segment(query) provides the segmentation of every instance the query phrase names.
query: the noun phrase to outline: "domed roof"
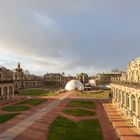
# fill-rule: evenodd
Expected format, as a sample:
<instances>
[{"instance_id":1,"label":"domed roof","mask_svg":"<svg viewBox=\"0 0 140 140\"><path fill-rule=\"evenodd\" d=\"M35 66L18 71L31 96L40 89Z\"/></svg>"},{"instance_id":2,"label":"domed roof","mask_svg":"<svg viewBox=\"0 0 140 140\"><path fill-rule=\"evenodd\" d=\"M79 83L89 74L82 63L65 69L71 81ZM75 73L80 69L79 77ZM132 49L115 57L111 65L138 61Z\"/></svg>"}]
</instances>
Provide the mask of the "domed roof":
<instances>
[{"instance_id":1,"label":"domed roof","mask_svg":"<svg viewBox=\"0 0 140 140\"><path fill-rule=\"evenodd\" d=\"M84 89L84 87L82 83L78 80L72 80L68 82L65 87L65 90L71 91L74 90L83 91Z\"/></svg>"},{"instance_id":2,"label":"domed roof","mask_svg":"<svg viewBox=\"0 0 140 140\"><path fill-rule=\"evenodd\" d=\"M135 59L135 62L138 64L140 64L140 57L139 57Z\"/></svg>"}]
</instances>

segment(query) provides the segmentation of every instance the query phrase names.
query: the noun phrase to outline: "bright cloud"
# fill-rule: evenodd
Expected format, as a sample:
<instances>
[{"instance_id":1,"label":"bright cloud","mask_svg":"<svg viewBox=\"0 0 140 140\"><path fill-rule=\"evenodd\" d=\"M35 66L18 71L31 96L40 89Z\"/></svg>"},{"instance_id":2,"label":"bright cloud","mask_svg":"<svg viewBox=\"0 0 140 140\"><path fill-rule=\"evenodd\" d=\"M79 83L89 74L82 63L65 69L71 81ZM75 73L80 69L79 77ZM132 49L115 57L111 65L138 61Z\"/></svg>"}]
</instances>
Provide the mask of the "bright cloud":
<instances>
[{"instance_id":1,"label":"bright cloud","mask_svg":"<svg viewBox=\"0 0 140 140\"><path fill-rule=\"evenodd\" d=\"M103 71L108 71L114 68L118 68L122 69L126 68L128 61L140 55L139 48L140 44L139 40L140 32L140 20L139 16L140 12L140 0L119 0L115 1L109 0L60 0L59 2L56 0L17 0L10 1L6 0L0 2L0 50L1 54L0 59L0 64L13 69L19 61L21 62L23 67L37 74L44 74L47 72L61 72L65 71L68 75L70 73L74 74L83 71L92 74Z\"/></svg>"}]
</instances>

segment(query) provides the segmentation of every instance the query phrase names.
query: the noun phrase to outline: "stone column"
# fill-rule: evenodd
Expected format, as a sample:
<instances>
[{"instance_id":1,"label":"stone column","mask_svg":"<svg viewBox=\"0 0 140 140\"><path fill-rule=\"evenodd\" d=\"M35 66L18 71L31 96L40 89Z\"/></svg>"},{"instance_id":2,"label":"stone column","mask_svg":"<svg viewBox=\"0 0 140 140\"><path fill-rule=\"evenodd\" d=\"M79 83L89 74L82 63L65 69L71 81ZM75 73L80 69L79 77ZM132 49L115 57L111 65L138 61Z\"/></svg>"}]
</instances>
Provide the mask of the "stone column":
<instances>
[{"instance_id":1,"label":"stone column","mask_svg":"<svg viewBox=\"0 0 140 140\"><path fill-rule=\"evenodd\" d=\"M9 87L7 87L7 99L9 99L10 98L9 93Z\"/></svg>"},{"instance_id":2,"label":"stone column","mask_svg":"<svg viewBox=\"0 0 140 140\"><path fill-rule=\"evenodd\" d=\"M125 109L127 107L127 103L125 102L127 102L126 98L127 100L127 94L128 93L124 92L124 103Z\"/></svg>"},{"instance_id":3,"label":"stone column","mask_svg":"<svg viewBox=\"0 0 140 140\"><path fill-rule=\"evenodd\" d=\"M139 105L139 98L137 94L135 98L137 99L135 99L136 101L136 115L138 118L139 114L139 108L138 103Z\"/></svg>"},{"instance_id":4,"label":"stone column","mask_svg":"<svg viewBox=\"0 0 140 140\"><path fill-rule=\"evenodd\" d=\"M132 111L132 97L131 99L132 95L131 93L129 96L129 110Z\"/></svg>"},{"instance_id":5,"label":"stone column","mask_svg":"<svg viewBox=\"0 0 140 140\"><path fill-rule=\"evenodd\" d=\"M3 96L3 87L1 87L1 96Z\"/></svg>"},{"instance_id":6,"label":"stone column","mask_svg":"<svg viewBox=\"0 0 140 140\"><path fill-rule=\"evenodd\" d=\"M132 119L133 115L132 117L132 94L130 94L129 97L129 119Z\"/></svg>"},{"instance_id":7,"label":"stone column","mask_svg":"<svg viewBox=\"0 0 140 140\"><path fill-rule=\"evenodd\" d=\"M14 91L15 93L14 87L13 85L12 90L12 95L13 99L15 96Z\"/></svg>"},{"instance_id":8,"label":"stone column","mask_svg":"<svg viewBox=\"0 0 140 140\"><path fill-rule=\"evenodd\" d=\"M114 88L113 93L114 97L113 97L115 101L116 99L116 89Z\"/></svg>"}]
</instances>

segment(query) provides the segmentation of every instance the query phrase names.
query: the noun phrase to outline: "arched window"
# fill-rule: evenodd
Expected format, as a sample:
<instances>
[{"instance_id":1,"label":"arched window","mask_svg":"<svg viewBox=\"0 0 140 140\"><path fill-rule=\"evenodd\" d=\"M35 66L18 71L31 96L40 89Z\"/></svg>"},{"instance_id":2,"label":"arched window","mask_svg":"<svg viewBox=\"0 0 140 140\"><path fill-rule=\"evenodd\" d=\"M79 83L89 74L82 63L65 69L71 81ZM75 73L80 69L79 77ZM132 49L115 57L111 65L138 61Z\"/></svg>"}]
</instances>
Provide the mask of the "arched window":
<instances>
[{"instance_id":1,"label":"arched window","mask_svg":"<svg viewBox=\"0 0 140 140\"><path fill-rule=\"evenodd\" d=\"M125 102L125 96L123 91L122 93L122 104L126 103Z\"/></svg>"},{"instance_id":2,"label":"arched window","mask_svg":"<svg viewBox=\"0 0 140 140\"><path fill-rule=\"evenodd\" d=\"M118 98L117 93L118 95L118 90L116 88L116 102Z\"/></svg>"},{"instance_id":3,"label":"arched window","mask_svg":"<svg viewBox=\"0 0 140 140\"><path fill-rule=\"evenodd\" d=\"M121 98L121 94L122 94L121 90L119 90L119 101L123 100Z\"/></svg>"},{"instance_id":4,"label":"arched window","mask_svg":"<svg viewBox=\"0 0 140 140\"><path fill-rule=\"evenodd\" d=\"M132 111L136 112L136 105L135 96L133 94L131 98L132 102Z\"/></svg>"},{"instance_id":5,"label":"arched window","mask_svg":"<svg viewBox=\"0 0 140 140\"><path fill-rule=\"evenodd\" d=\"M126 105L129 109L129 94L127 92L126 97Z\"/></svg>"},{"instance_id":6,"label":"arched window","mask_svg":"<svg viewBox=\"0 0 140 140\"><path fill-rule=\"evenodd\" d=\"M13 92L13 87L11 85L9 88L9 93L12 94Z\"/></svg>"},{"instance_id":7,"label":"arched window","mask_svg":"<svg viewBox=\"0 0 140 140\"><path fill-rule=\"evenodd\" d=\"M7 88L8 87L4 87L3 92L5 94L7 94L8 93Z\"/></svg>"}]
</instances>

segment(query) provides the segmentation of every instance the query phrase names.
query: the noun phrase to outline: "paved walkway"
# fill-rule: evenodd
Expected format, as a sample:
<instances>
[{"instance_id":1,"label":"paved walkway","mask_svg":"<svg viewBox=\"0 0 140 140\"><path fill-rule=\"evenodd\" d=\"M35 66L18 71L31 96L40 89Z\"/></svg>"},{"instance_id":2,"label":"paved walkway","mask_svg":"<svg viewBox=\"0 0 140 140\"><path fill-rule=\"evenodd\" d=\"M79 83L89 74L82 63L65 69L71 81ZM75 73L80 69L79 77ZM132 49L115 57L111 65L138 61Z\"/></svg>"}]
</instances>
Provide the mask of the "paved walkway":
<instances>
[{"instance_id":1,"label":"paved walkway","mask_svg":"<svg viewBox=\"0 0 140 140\"><path fill-rule=\"evenodd\" d=\"M104 103L103 105L105 110L107 114L111 124L112 124L117 133L120 138L120 140L140 140L140 134L136 128L130 124L128 122L125 118L123 118L120 112L116 110L112 104L110 103Z\"/></svg>"},{"instance_id":2,"label":"paved walkway","mask_svg":"<svg viewBox=\"0 0 140 140\"><path fill-rule=\"evenodd\" d=\"M66 100L64 100L56 107L48 113L42 117L42 118L38 120L33 124L25 130L19 135L13 140L47 140L48 133L49 131L49 127L51 124L56 118L63 109L64 109L68 102L67 98Z\"/></svg>"},{"instance_id":3,"label":"paved walkway","mask_svg":"<svg viewBox=\"0 0 140 140\"><path fill-rule=\"evenodd\" d=\"M54 101L47 106L43 108L37 112L27 118L20 122L16 125L10 128L6 131L1 134L0 135L0 140L12 140L14 139L29 127L34 124L37 120L41 119L43 116L47 114L57 106L65 99L72 94L73 94L72 92L69 92L65 93L65 94Z\"/></svg>"},{"instance_id":4,"label":"paved walkway","mask_svg":"<svg viewBox=\"0 0 140 140\"><path fill-rule=\"evenodd\" d=\"M110 124L110 120L109 120L105 111L103 107L101 102L97 102L97 106L96 104L97 110L97 114L101 127L103 134L103 136L104 140L119 140L119 139L111 123Z\"/></svg>"},{"instance_id":5,"label":"paved walkway","mask_svg":"<svg viewBox=\"0 0 140 140\"><path fill-rule=\"evenodd\" d=\"M77 93L73 92L68 92L70 93L65 93L61 96L54 100L47 103L42 104L39 108L37 107L29 112L27 110L27 114L23 114L25 115L20 117L24 119L17 119L18 123L14 121L13 126L12 128L10 123L10 127L5 129L5 127L3 128L0 127L0 140L47 140L47 137L49 129L50 124L53 122L58 115L67 117L68 118L75 121L79 121L83 119L93 119L98 118L100 123L103 134L104 140L119 140L118 136L116 135L118 134L120 138L120 140L140 140L140 135L136 128L130 125L122 116L119 111L115 110L114 106L110 103L101 103L101 100L95 100L91 99L91 100L96 102L96 108L97 116L86 118L81 118L75 117L75 118L69 115L66 115L61 112L66 106L69 101L69 100L74 99L82 100L84 98L77 98L73 97Z\"/></svg>"}]
</instances>

